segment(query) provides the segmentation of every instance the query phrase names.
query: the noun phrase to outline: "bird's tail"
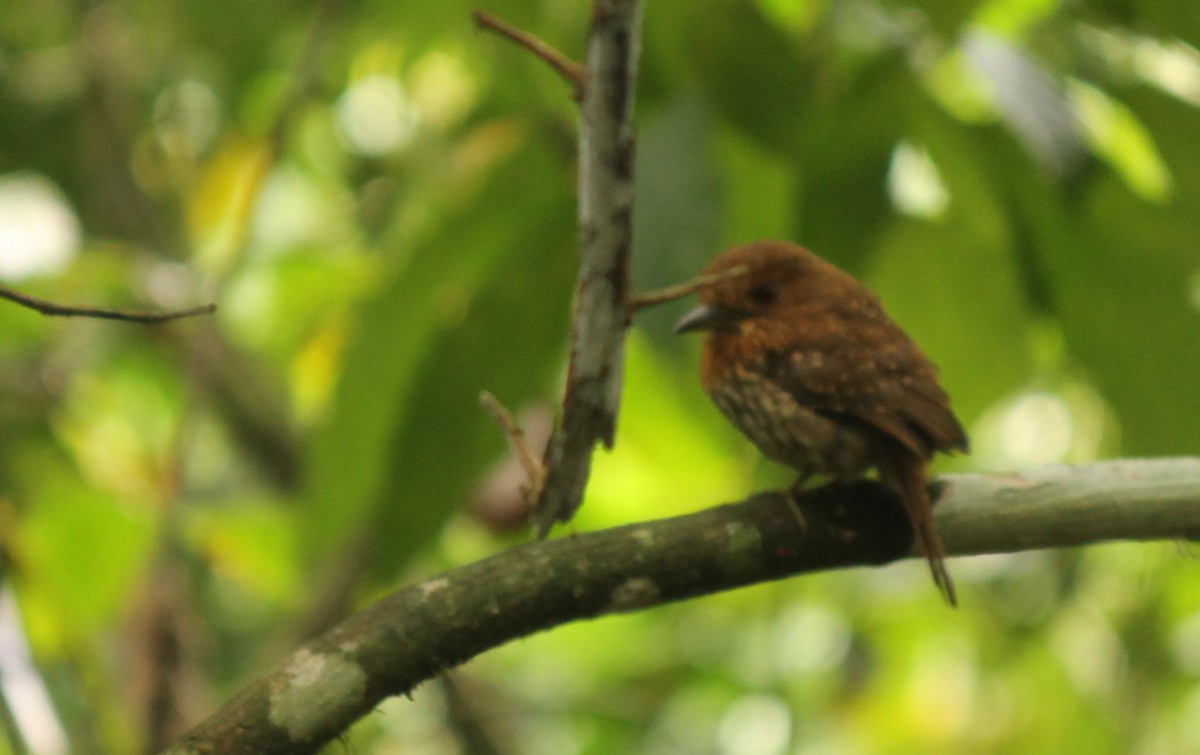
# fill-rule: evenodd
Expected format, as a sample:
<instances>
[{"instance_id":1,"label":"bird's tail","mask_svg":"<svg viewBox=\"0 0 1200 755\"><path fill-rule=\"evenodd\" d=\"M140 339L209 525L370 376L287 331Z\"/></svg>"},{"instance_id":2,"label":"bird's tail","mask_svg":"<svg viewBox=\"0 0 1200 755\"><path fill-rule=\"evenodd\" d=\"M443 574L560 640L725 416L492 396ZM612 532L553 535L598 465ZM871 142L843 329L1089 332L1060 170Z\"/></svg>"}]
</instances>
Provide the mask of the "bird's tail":
<instances>
[{"instance_id":1,"label":"bird's tail","mask_svg":"<svg viewBox=\"0 0 1200 755\"><path fill-rule=\"evenodd\" d=\"M957 599L953 583L945 565L945 550L935 527L923 460L911 453L901 453L890 459L881 468L881 476L897 489L903 500L921 553L927 558L934 582L951 607L957 607Z\"/></svg>"}]
</instances>

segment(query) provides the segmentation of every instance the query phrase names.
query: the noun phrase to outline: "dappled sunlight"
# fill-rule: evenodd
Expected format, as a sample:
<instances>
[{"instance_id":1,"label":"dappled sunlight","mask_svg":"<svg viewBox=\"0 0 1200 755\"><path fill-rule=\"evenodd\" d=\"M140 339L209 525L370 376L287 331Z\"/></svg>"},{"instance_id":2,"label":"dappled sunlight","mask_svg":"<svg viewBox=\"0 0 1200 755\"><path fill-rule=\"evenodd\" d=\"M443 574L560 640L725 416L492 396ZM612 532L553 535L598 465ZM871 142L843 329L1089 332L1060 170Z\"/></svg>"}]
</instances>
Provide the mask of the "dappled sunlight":
<instances>
[{"instance_id":1,"label":"dappled sunlight","mask_svg":"<svg viewBox=\"0 0 1200 755\"><path fill-rule=\"evenodd\" d=\"M852 639L852 626L843 615L820 603L798 601L783 611L774 629L772 657L780 672L785 675L825 673L837 671L846 660L851 650Z\"/></svg>"},{"instance_id":2,"label":"dappled sunlight","mask_svg":"<svg viewBox=\"0 0 1200 755\"><path fill-rule=\"evenodd\" d=\"M904 214L929 219L937 218L945 212L951 198L934 163L925 149L903 142L894 149L888 176L888 188L891 199L898 211Z\"/></svg>"},{"instance_id":3,"label":"dappled sunlight","mask_svg":"<svg viewBox=\"0 0 1200 755\"><path fill-rule=\"evenodd\" d=\"M311 636L404 586L489 557L534 554L520 490L529 477L477 399L486 390L512 411L539 458L563 404L582 238L579 220L581 116L570 85L516 44L472 25L471 2L259 4L46 3L12 0L20 12L0 13L0 146L0 281L56 302L126 308L217 303L215 315L151 327L44 317L5 302L0 311L0 574L0 685L33 753L155 751ZM1200 312L1200 16L1176 0L1099 4L1014 0L944 3L705 0L699 4L646 2L632 157L617 167L636 178L631 291L617 275L584 281L630 298L681 282L726 246L768 237L795 241L865 281L931 360L971 440L971 453L939 458L932 474L989 471L1009 495L1033 467L1197 452ZM342 735L343 748L365 755L490 751L553 755L869 755L876 753L1200 752L1200 564L1194 542L1112 543L949 559L960 608L943 606L921 559L816 573L555 628L501 645L406 697L389 700ZM630 314L614 449L597 448L582 509L551 532L551 551L596 530L707 510L794 481L726 422L699 384L700 343L668 334L681 303ZM490 9L578 63L587 52L589 4L536 1ZM179 581L154 624L141 614L164 573ZM509 616L458 616L451 605L428 620L504 625ZM133 671L156 674L151 692L130 691ZM575 595L564 574L549 575L564 605ZM635 598L657 594L629 564ZM14 657L49 691L23 686Z\"/></svg>"},{"instance_id":4,"label":"dappled sunlight","mask_svg":"<svg viewBox=\"0 0 1200 755\"><path fill-rule=\"evenodd\" d=\"M72 261L81 242L79 222L67 199L53 183L42 175L31 173L10 173L0 177L0 277L12 281L60 272Z\"/></svg>"},{"instance_id":5,"label":"dappled sunlight","mask_svg":"<svg viewBox=\"0 0 1200 755\"><path fill-rule=\"evenodd\" d=\"M1115 28L1104 28L1093 26L1082 26L1079 31L1081 41L1094 49L1098 56L1105 64L1129 73L1194 106L1200 106L1200 50L1178 39L1158 39Z\"/></svg>"},{"instance_id":6,"label":"dappled sunlight","mask_svg":"<svg viewBox=\"0 0 1200 755\"><path fill-rule=\"evenodd\" d=\"M1031 393L1014 400L1004 413L1000 429L1002 452L1010 463L1025 466L1032 466L1061 461L1065 458L1072 444L1074 429L1071 414L1064 401L1049 393Z\"/></svg>"},{"instance_id":7,"label":"dappled sunlight","mask_svg":"<svg viewBox=\"0 0 1200 755\"><path fill-rule=\"evenodd\" d=\"M169 159L191 161L196 159L211 147L220 132L222 125L222 104L217 95L207 84L194 80L185 80L163 90L154 103L154 132L159 145Z\"/></svg>"},{"instance_id":8,"label":"dappled sunlight","mask_svg":"<svg viewBox=\"0 0 1200 755\"><path fill-rule=\"evenodd\" d=\"M1200 610L1182 619L1176 626L1173 633L1172 650L1177 663L1183 671L1200 677Z\"/></svg>"},{"instance_id":9,"label":"dappled sunlight","mask_svg":"<svg viewBox=\"0 0 1200 755\"><path fill-rule=\"evenodd\" d=\"M1079 81L1070 81L1069 92L1073 106L1095 153L1107 161L1122 177L1133 191L1145 200L1159 203L1167 201L1173 193L1174 181L1170 171L1145 127L1130 110L1095 86Z\"/></svg>"},{"instance_id":10,"label":"dappled sunlight","mask_svg":"<svg viewBox=\"0 0 1200 755\"><path fill-rule=\"evenodd\" d=\"M974 719L978 714L980 682L970 640L961 635L942 636L937 643L926 643L919 648L907 689L906 713L916 734L933 742L945 742L960 741L969 731Z\"/></svg>"},{"instance_id":11,"label":"dappled sunlight","mask_svg":"<svg viewBox=\"0 0 1200 755\"><path fill-rule=\"evenodd\" d=\"M578 521L592 528L690 512L746 497L752 493L750 471L739 449L741 442L733 446L712 431L721 425L715 411L705 404L685 401L684 382L692 382L693 396L698 396L698 381L692 373L693 364L679 371L649 349L642 335L633 330L627 343L627 364L620 431L617 444L611 452L598 452L593 462L593 478Z\"/></svg>"},{"instance_id":12,"label":"dappled sunlight","mask_svg":"<svg viewBox=\"0 0 1200 755\"><path fill-rule=\"evenodd\" d=\"M50 693L35 664L26 638L20 608L11 587L6 585L0 593L0 692L4 697L10 718L6 718L5 725L17 725L21 736L31 752L40 755L59 755L69 752L67 735L55 712Z\"/></svg>"},{"instance_id":13,"label":"dappled sunlight","mask_svg":"<svg viewBox=\"0 0 1200 755\"><path fill-rule=\"evenodd\" d=\"M115 492L127 498L128 503L143 505L159 501L167 482L169 458L176 439L179 399L170 386L159 383L136 371L126 370L107 375L103 381L95 377L78 379L71 389L63 411L57 415L54 425L66 446L72 450L79 467L98 488Z\"/></svg>"},{"instance_id":14,"label":"dappled sunlight","mask_svg":"<svg viewBox=\"0 0 1200 755\"><path fill-rule=\"evenodd\" d=\"M469 112L477 96L475 80L465 66L461 56L445 51L435 50L425 55L414 63L409 73L409 95L423 122L434 128L445 129L455 124Z\"/></svg>"},{"instance_id":15,"label":"dappled sunlight","mask_svg":"<svg viewBox=\"0 0 1200 755\"><path fill-rule=\"evenodd\" d=\"M1176 722L1187 742L1192 746L1200 749L1200 682L1197 682L1185 697L1180 709Z\"/></svg>"},{"instance_id":16,"label":"dappled sunlight","mask_svg":"<svg viewBox=\"0 0 1200 755\"><path fill-rule=\"evenodd\" d=\"M263 180L270 170L268 146L264 143L232 135L221 142L200 169L188 198L187 214L189 231L194 245L194 262L203 272L215 277L226 275L240 263L246 231Z\"/></svg>"},{"instance_id":17,"label":"dappled sunlight","mask_svg":"<svg viewBox=\"0 0 1200 755\"><path fill-rule=\"evenodd\" d=\"M1021 393L997 404L980 419L973 434L973 449L981 466L989 468L1026 468L1052 463L1087 461L1096 457L1111 422L1103 402L1089 387L1069 382L1056 391L1033 390Z\"/></svg>"},{"instance_id":18,"label":"dappled sunlight","mask_svg":"<svg viewBox=\"0 0 1200 755\"><path fill-rule=\"evenodd\" d=\"M352 149L370 156L382 156L399 151L410 145L416 138L420 122L419 114L411 103L401 82L394 78L379 74L373 74L351 84L339 101L337 108L338 121L343 135Z\"/></svg>"},{"instance_id":19,"label":"dappled sunlight","mask_svg":"<svg viewBox=\"0 0 1200 755\"><path fill-rule=\"evenodd\" d=\"M774 755L788 752L793 727L791 707L778 696L760 694L750 694L735 700L722 715L718 724L716 741L718 753L722 755Z\"/></svg>"},{"instance_id":20,"label":"dappled sunlight","mask_svg":"<svg viewBox=\"0 0 1200 755\"><path fill-rule=\"evenodd\" d=\"M1113 697L1117 688L1126 679L1127 659L1118 636L1105 616L1096 611L1080 607L1071 607L1062 610L1055 620L1051 636L1053 647L1074 686L1083 694L1107 700Z\"/></svg>"}]
</instances>

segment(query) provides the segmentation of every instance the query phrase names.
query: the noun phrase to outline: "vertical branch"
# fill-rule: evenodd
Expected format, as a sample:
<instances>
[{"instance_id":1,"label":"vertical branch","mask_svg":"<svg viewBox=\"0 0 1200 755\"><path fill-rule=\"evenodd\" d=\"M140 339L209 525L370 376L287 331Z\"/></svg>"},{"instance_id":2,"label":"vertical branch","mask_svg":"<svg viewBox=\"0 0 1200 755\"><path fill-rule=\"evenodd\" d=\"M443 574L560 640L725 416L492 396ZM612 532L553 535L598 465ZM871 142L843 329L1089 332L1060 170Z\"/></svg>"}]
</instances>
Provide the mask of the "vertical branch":
<instances>
[{"instance_id":1,"label":"vertical branch","mask_svg":"<svg viewBox=\"0 0 1200 755\"><path fill-rule=\"evenodd\" d=\"M589 475L592 453L597 440L613 446L623 367L624 334L629 318L629 271L632 228L635 87L640 46L641 0L595 0L583 92L579 163L579 202L581 257L573 319L571 351L561 422L546 452L547 476L535 509L539 535L544 537L556 521L568 521L580 504Z\"/></svg>"}]
</instances>

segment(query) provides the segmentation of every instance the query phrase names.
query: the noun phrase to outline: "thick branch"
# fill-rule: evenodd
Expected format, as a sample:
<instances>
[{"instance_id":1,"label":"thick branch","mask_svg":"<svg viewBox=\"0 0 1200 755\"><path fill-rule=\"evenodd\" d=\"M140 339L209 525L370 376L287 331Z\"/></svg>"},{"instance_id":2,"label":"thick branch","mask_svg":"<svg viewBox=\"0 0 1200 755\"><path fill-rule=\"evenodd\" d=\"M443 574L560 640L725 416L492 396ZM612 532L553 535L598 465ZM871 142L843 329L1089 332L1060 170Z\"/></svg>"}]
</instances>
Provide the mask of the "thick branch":
<instances>
[{"instance_id":1,"label":"thick branch","mask_svg":"<svg viewBox=\"0 0 1200 755\"><path fill-rule=\"evenodd\" d=\"M805 572L888 562L912 553L911 533L899 502L874 483L821 488L799 497L801 520L781 495L770 493L694 514L518 547L401 590L296 652L283 667L260 679L178 742L171 753L311 753L389 696L407 693L422 681L505 642L572 621L634 610ZM1001 476L955 475L938 481L937 523L949 554L960 555L1079 545L1117 539L1200 538L1200 457L1104 463Z\"/></svg>"},{"instance_id":2,"label":"thick branch","mask_svg":"<svg viewBox=\"0 0 1200 755\"><path fill-rule=\"evenodd\" d=\"M547 477L535 511L540 536L544 536L556 521L568 521L579 505L590 473L591 454L597 441L613 445L623 368L624 332L629 320L629 272L632 225L634 146L634 97L640 42L641 0L595 0L590 37L579 146L579 201L581 257L573 320L570 360L561 423L546 452Z\"/></svg>"}]
</instances>

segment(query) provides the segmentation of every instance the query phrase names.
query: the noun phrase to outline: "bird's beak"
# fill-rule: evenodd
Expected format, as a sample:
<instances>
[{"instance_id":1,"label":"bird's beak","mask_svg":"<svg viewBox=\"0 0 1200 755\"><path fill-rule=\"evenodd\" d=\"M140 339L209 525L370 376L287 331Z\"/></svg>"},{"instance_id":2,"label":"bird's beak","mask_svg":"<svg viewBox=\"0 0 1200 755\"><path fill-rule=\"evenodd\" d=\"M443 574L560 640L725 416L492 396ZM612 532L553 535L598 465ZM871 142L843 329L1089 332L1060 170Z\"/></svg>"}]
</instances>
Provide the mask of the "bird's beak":
<instances>
[{"instance_id":1,"label":"bird's beak","mask_svg":"<svg viewBox=\"0 0 1200 755\"><path fill-rule=\"evenodd\" d=\"M695 331L707 331L719 329L737 322L745 317L745 313L733 309L701 304L683 316L675 325L674 332L678 334Z\"/></svg>"}]
</instances>

